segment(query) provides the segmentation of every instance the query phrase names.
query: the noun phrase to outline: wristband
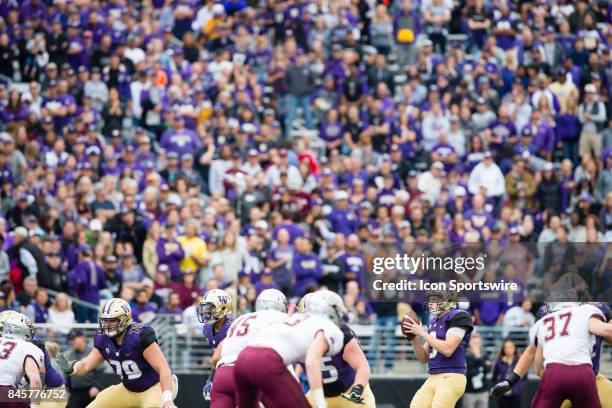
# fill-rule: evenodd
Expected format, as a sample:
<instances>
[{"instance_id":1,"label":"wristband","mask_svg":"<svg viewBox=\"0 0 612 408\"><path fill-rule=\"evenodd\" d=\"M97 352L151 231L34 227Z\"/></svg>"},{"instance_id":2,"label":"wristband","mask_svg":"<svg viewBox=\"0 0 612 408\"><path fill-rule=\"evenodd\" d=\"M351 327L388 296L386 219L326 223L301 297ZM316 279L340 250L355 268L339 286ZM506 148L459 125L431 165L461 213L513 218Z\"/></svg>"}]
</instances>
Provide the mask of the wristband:
<instances>
[{"instance_id":1,"label":"wristband","mask_svg":"<svg viewBox=\"0 0 612 408\"><path fill-rule=\"evenodd\" d=\"M522 379L521 378L521 377L513 371L511 373L510 372L506 378L506 380L511 384L509 385L513 385L515 384Z\"/></svg>"},{"instance_id":2,"label":"wristband","mask_svg":"<svg viewBox=\"0 0 612 408\"><path fill-rule=\"evenodd\" d=\"M312 396L315 403L315 407L318 408L326 408L326 402L323 390L322 388L312 389Z\"/></svg>"},{"instance_id":3,"label":"wristband","mask_svg":"<svg viewBox=\"0 0 612 408\"><path fill-rule=\"evenodd\" d=\"M173 392L171 391L164 391L162 392L162 396L163 402L173 401Z\"/></svg>"},{"instance_id":4,"label":"wristband","mask_svg":"<svg viewBox=\"0 0 612 408\"><path fill-rule=\"evenodd\" d=\"M364 386L360 384L354 385L351 391L358 393L360 395L362 394L364 390Z\"/></svg>"}]
</instances>

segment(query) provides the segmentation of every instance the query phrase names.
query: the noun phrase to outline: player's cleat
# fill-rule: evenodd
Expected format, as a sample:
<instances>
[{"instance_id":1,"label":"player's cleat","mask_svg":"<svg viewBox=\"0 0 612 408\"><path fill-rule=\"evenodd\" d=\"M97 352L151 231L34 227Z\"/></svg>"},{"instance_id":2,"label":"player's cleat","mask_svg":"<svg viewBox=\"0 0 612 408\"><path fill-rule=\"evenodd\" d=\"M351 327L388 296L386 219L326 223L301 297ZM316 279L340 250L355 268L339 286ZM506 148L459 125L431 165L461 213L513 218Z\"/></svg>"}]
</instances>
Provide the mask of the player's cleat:
<instances>
[{"instance_id":1,"label":"player's cleat","mask_svg":"<svg viewBox=\"0 0 612 408\"><path fill-rule=\"evenodd\" d=\"M491 390L490 394L493 399L497 399L510 390L521 378L520 376L513 372L511 372L506 379L496 384Z\"/></svg>"},{"instance_id":2,"label":"player's cleat","mask_svg":"<svg viewBox=\"0 0 612 408\"><path fill-rule=\"evenodd\" d=\"M364 399L362 395L364 388L363 386L358 384L353 387L348 393L341 393L342 397L352 402L359 404L364 404Z\"/></svg>"},{"instance_id":3,"label":"player's cleat","mask_svg":"<svg viewBox=\"0 0 612 408\"><path fill-rule=\"evenodd\" d=\"M68 360L65 355L66 354L60 353L56 356L55 360L62 372L66 374L67 375L71 375L73 374L75 370L74 365L75 367L76 360Z\"/></svg>"}]
</instances>

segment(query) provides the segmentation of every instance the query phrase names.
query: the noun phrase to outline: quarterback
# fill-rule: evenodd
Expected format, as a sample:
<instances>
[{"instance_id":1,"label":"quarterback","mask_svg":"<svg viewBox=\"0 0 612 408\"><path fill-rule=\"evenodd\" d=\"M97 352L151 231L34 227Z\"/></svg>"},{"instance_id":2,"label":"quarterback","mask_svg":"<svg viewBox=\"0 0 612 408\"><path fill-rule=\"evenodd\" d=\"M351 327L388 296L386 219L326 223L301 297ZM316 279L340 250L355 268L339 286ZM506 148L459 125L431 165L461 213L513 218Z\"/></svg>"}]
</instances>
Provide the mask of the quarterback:
<instances>
[{"instance_id":1,"label":"quarterback","mask_svg":"<svg viewBox=\"0 0 612 408\"><path fill-rule=\"evenodd\" d=\"M175 408L173 401L176 394L174 380L168 364L158 345L155 333L152 328L132 321L132 313L129 305L124 299L114 298L102 305L99 321L100 327L94 339L94 347L89 355L80 361L69 361L63 354L59 354L56 360L61 369L68 375L77 376L86 374L101 364L105 359L122 379L121 384L111 386L100 392L88 408L129 408L133 407L154 408Z\"/></svg>"},{"instance_id":2,"label":"quarterback","mask_svg":"<svg viewBox=\"0 0 612 408\"><path fill-rule=\"evenodd\" d=\"M473 328L472 317L465 311L456 309L456 299L454 293L446 291L431 291L426 294L426 302L425 307L433 316L429 322L427 332L420 324L409 319L404 323L403 330L414 335L412 343L417 359L422 363L428 363L428 369L430 375L411 401L410 408L453 408L464 392L467 383L465 354ZM421 345L419 337L425 339L425 344Z\"/></svg>"}]
</instances>

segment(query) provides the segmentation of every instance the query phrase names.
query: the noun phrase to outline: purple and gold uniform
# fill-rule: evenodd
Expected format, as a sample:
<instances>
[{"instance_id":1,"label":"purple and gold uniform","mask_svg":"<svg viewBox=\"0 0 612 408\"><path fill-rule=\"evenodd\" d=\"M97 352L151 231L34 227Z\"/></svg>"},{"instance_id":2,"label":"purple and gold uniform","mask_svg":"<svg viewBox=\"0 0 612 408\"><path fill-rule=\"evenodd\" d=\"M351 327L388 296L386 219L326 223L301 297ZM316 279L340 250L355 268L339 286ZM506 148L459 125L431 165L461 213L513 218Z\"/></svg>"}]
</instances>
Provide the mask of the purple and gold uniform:
<instances>
[{"instance_id":1,"label":"purple and gold uniform","mask_svg":"<svg viewBox=\"0 0 612 408\"><path fill-rule=\"evenodd\" d=\"M428 332L439 340L446 340L449 329L461 329L466 332L453 354L447 357L430 346L430 351L428 363L428 370L430 375L423 385L417 392L411 401L410 408L452 408L464 393L467 381L466 376L466 351L473 328L472 318L467 311L451 309L449 311L431 318L428 325Z\"/></svg>"},{"instance_id":2,"label":"purple and gold uniform","mask_svg":"<svg viewBox=\"0 0 612 408\"><path fill-rule=\"evenodd\" d=\"M121 400L121 406L159 407L162 401L162 392L159 375L145 358L143 353L149 346L157 341L155 331L151 328L139 323L131 322L127 328L122 342L119 346L114 338L106 336L99 330L94 339L94 346L111 366L117 375L121 376L122 380L121 384L111 386L100 393L87 408L105 408L111 406L118 407L117 402Z\"/></svg>"},{"instance_id":3,"label":"purple and gold uniform","mask_svg":"<svg viewBox=\"0 0 612 408\"><path fill-rule=\"evenodd\" d=\"M209 344L211 348L215 349L222 340L226 338L227 332L233 321L232 316L226 316L226 317L219 331L215 331L214 324L210 323L204 325L203 330L203 334Z\"/></svg>"},{"instance_id":4,"label":"purple and gold uniform","mask_svg":"<svg viewBox=\"0 0 612 408\"><path fill-rule=\"evenodd\" d=\"M46 390L57 389L64 389L64 381L63 376L56 371L51 364L51 359L43 341L35 337L32 342L36 346L43 351L44 357L45 372L44 379L44 386ZM59 399L57 400L49 399L41 402L41 408L62 408L66 406L66 402L65 399ZM61 391L58 395L62 395Z\"/></svg>"},{"instance_id":5,"label":"purple and gold uniform","mask_svg":"<svg viewBox=\"0 0 612 408\"><path fill-rule=\"evenodd\" d=\"M364 399L364 404L357 404L342 397L341 394L349 391L355 382L356 371L343 359L344 350L348 343L354 339L358 341L357 337L350 327L343 322L340 327L343 334L343 345L341 350L338 354L323 357L321 361L321 367L323 382L323 389L328 408L354 407L358 406L367 407L376 407L374 396L370 388L367 384L362 395ZM313 400L309 391L306 396L311 404L313 404Z\"/></svg>"}]
</instances>

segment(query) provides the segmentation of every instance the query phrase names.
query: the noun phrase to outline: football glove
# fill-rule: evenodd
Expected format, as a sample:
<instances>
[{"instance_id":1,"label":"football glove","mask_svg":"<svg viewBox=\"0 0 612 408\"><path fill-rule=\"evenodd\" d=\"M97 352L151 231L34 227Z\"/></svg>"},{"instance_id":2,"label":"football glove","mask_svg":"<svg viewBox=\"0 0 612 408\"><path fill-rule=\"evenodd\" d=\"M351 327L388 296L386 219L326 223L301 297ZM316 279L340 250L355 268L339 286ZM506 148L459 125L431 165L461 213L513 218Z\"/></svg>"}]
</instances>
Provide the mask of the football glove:
<instances>
[{"instance_id":1,"label":"football glove","mask_svg":"<svg viewBox=\"0 0 612 408\"><path fill-rule=\"evenodd\" d=\"M64 353L58 353L55 359L56 362L63 373L67 375L71 375L74 373L75 369L74 367L76 363L76 360L68 360L68 359Z\"/></svg>"},{"instance_id":2,"label":"football glove","mask_svg":"<svg viewBox=\"0 0 612 408\"><path fill-rule=\"evenodd\" d=\"M353 387L348 393L341 393L342 397L352 402L359 404L364 404L364 399L362 395L364 388L362 385L358 384Z\"/></svg>"},{"instance_id":3,"label":"football glove","mask_svg":"<svg viewBox=\"0 0 612 408\"><path fill-rule=\"evenodd\" d=\"M203 388L202 393L204 400L209 401L210 401L211 394L213 382L209 378L205 384Z\"/></svg>"},{"instance_id":4,"label":"football glove","mask_svg":"<svg viewBox=\"0 0 612 408\"><path fill-rule=\"evenodd\" d=\"M506 378L506 379L496 384L491 390L490 394L493 399L497 399L510 390L521 378L520 376L513 372L511 372Z\"/></svg>"}]
</instances>

